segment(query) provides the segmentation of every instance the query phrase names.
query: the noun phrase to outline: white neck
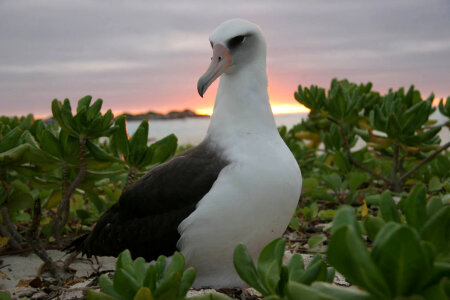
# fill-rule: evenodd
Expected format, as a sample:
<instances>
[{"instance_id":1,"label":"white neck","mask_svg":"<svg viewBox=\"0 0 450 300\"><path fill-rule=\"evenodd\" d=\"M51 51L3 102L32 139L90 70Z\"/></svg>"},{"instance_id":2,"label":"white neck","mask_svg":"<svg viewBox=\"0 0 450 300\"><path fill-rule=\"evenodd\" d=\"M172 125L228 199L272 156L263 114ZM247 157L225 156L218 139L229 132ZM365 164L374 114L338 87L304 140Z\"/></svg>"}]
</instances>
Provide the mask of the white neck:
<instances>
[{"instance_id":1,"label":"white neck","mask_svg":"<svg viewBox=\"0 0 450 300\"><path fill-rule=\"evenodd\" d=\"M265 56L263 60L255 61L238 70L232 70L228 73L224 73L221 77L215 102L214 109L207 135L211 139L233 138L235 136L254 134L263 135L268 135L278 134L274 118L270 107L267 89L267 78L265 60Z\"/></svg>"}]
</instances>

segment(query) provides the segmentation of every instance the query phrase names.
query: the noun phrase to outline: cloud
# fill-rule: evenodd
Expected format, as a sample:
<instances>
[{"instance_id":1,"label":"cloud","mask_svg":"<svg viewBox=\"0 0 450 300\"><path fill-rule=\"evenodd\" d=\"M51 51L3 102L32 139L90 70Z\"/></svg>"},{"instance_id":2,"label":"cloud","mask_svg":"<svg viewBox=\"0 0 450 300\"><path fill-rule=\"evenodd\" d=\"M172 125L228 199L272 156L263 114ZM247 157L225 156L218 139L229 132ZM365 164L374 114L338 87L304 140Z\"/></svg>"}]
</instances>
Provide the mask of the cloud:
<instances>
[{"instance_id":1,"label":"cloud","mask_svg":"<svg viewBox=\"0 0 450 300\"><path fill-rule=\"evenodd\" d=\"M0 114L20 114L31 112L42 115L49 113L49 101L55 97L76 99L86 94L104 98L106 107L116 110L166 110L182 107L204 107L206 102L212 106L213 90L209 91L208 102L201 101L195 91L196 80L207 66L211 54L208 39L209 34L221 21L236 17L246 18L260 25L264 32L268 43L268 65L273 97L287 105L293 103L292 94L298 84L317 84L328 86L331 78L338 76L357 81L374 81L374 87L382 90L415 83L426 94L433 91L439 96L450 95L450 3L444 0L382 0L378 1L360 0L333 1L329 0L287 1L254 0L208 1L148 1L141 0L129 1L111 0L87 1L25 0L0 2Z\"/></svg>"}]
</instances>

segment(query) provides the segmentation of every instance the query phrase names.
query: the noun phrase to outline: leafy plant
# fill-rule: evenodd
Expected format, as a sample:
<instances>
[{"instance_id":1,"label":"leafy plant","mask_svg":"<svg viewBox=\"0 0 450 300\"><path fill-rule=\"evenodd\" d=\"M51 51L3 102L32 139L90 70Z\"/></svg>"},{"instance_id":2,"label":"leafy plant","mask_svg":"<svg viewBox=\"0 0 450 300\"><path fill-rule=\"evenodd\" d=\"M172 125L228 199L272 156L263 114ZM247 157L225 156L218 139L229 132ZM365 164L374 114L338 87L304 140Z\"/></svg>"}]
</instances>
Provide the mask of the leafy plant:
<instances>
[{"instance_id":1,"label":"leafy plant","mask_svg":"<svg viewBox=\"0 0 450 300\"><path fill-rule=\"evenodd\" d=\"M253 262L252 258L244 244L240 244L235 248L233 261L235 268L241 279L265 296L270 298L270 296L282 298L288 295L288 291L291 283L295 283L298 285L309 285L315 281L321 281L332 282L334 278L334 269L327 267L319 254L315 256L306 269L305 269L303 260L300 254L295 253L290 260L287 266L283 266L282 262L285 246L285 240L281 238L274 240L264 247L259 256L256 267Z\"/></svg>"},{"instance_id":2,"label":"leafy plant","mask_svg":"<svg viewBox=\"0 0 450 300\"><path fill-rule=\"evenodd\" d=\"M36 254L43 260L48 268L55 277L63 276L71 256L61 269L45 252L45 244L55 242L62 247L61 234L70 231L70 226L66 226L69 220L79 218L83 224L95 222L99 215L117 200L120 194L120 184L125 182L123 174L129 174L121 153L113 143L114 138L110 136L117 131L126 134L119 139L123 144L132 146L132 165L144 172L144 167L151 167L166 160L172 156L176 148L176 137L171 135L148 146L148 123L142 124L129 142L126 132L124 120L114 123L113 114L109 109L105 114L101 114L102 100L100 99L91 104L92 96L86 96L79 100L74 115L68 98L62 102L55 99L52 103L52 111L56 124L34 119L32 115L19 118L0 117L0 205L1 213L0 233L7 238L2 240L2 245L8 243L12 248L21 249L24 242L28 243ZM146 150L145 163L142 162L142 149Z\"/></svg>"},{"instance_id":3,"label":"leafy plant","mask_svg":"<svg viewBox=\"0 0 450 300\"><path fill-rule=\"evenodd\" d=\"M374 240L381 230L391 221L402 225L402 219L410 227L414 229L420 236L421 240L425 241L433 245L436 259L447 259L450 252L450 207L443 204L442 200L438 197L434 197L427 201L426 196L426 190L424 185L416 185L412 190L410 194L399 203L402 207L400 211L392 198L390 191L386 191L381 195L380 204L380 212L378 216L367 216L363 222L370 239Z\"/></svg>"},{"instance_id":4,"label":"leafy plant","mask_svg":"<svg viewBox=\"0 0 450 300\"><path fill-rule=\"evenodd\" d=\"M447 277L450 271L450 264L437 261L435 246L422 238L415 227L402 224L392 221L388 221L377 234L373 243L373 249L369 254L354 216L352 207L344 206L339 211L333 223L332 232L327 252L327 260L338 271L345 276L348 281L366 291L371 295L381 299L391 299L408 296L423 297L418 299L430 299L428 295L435 295L439 299L445 299L448 295L448 286L449 282ZM397 218L392 216L386 218Z\"/></svg>"},{"instance_id":5,"label":"leafy plant","mask_svg":"<svg viewBox=\"0 0 450 300\"><path fill-rule=\"evenodd\" d=\"M9 292L5 291L6 292L0 292L0 300L11 300L11 296Z\"/></svg>"},{"instance_id":6,"label":"leafy plant","mask_svg":"<svg viewBox=\"0 0 450 300\"><path fill-rule=\"evenodd\" d=\"M419 92L412 87L405 93L403 87L395 92L391 90L383 96L376 92L371 91L372 83L356 85L345 80L340 81L333 79L331 86L326 94L325 89L314 86L308 88L300 86L294 97L302 104L311 109L308 119L292 129L291 138L313 140L319 134L329 156L334 155L333 162L341 171L362 170L374 178L383 182L392 190L396 192L401 192L406 181L423 166L427 164L439 154L450 146L450 142L439 147L440 140L437 135L443 126L430 126L434 124L429 119L434 110L432 106L433 94L423 101ZM357 151L352 151L358 138L364 141L366 147ZM367 151L371 147L378 157L382 157L381 161L374 161L370 158L372 154ZM442 100L439 107L442 114L446 115L448 103L444 105ZM317 148L320 142L313 145ZM345 154L345 158L340 154Z\"/></svg>"},{"instance_id":7,"label":"leafy plant","mask_svg":"<svg viewBox=\"0 0 450 300\"><path fill-rule=\"evenodd\" d=\"M110 144L111 151L117 156L121 157L125 163L125 167L128 173L125 188L133 183L138 172L145 171L147 166L155 165L163 162L172 156L173 156L177 148L177 140L176 136L172 134L148 146L148 133L149 129L147 120L143 120L131 138L128 137L126 126L126 119L122 116L117 119L115 123L118 127L118 129L112 136Z\"/></svg>"},{"instance_id":8,"label":"leafy plant","mask_svg":"<svg viewBox=\"0 0 450 300\"><path fill-rule=\"evenodd\" d=\"M106 275L102 275L99 280L101 291L89 290L87 293L87 300L106 300L111 299L130 300L134 299L145 300L172 299L184 299L196 276L193 268L189 268L185 270L185 261L182 254L175 252L170 261L165 256L161 256L153 263L147 267L145 260L140 257L133 261L129 251L125 250L118 257L116 264L116 269L112 282ZM218 300L229 299L228 297L217 294L213 294L192 298L201 300L205 299Z\"/></svg>"}]
</instances>

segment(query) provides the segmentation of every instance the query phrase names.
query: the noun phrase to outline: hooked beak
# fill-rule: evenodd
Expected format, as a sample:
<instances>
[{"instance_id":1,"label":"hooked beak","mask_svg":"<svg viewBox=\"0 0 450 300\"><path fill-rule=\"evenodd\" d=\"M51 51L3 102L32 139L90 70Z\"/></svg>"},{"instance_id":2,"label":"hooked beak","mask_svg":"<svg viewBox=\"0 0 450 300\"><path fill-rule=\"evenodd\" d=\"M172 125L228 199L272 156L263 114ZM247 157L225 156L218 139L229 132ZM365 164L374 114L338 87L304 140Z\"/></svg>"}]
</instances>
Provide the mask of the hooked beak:
<instances>
[{"instance_id":1,"label":"hooked beak","mask_svg":"<svg viewBox=\"0 0 450 300\"><path fill-rule=\"evenodd\" d=\"M213 54L210 65L208 69L198 81L197 88L199 94L202 98L207 89L212 83L216 79L222 74L231 66L232 62L232 58L227 48L220 44L216 44L213 48Z\"/></svg>"}]
</instances>

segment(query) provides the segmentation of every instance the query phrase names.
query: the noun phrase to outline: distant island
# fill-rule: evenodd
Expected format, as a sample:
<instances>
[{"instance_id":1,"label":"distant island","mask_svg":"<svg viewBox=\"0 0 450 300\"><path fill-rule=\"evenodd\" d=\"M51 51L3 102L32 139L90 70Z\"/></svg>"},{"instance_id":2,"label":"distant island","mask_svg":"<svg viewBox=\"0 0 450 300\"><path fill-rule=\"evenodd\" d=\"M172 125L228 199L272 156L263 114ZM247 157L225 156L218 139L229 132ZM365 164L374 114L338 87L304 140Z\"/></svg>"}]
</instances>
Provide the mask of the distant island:
<instances>
[{"instance_id":1,"label":"distant island","mask_svg":"<svg viewBox=\"0 0 450 300\"><path fill-rule=\"evenodd\" d=\"M209 118L209 115L204 115L198 114L191 110L187 109L181 111L171 111L165 114L152 111L146 113L138 114L124 113L118 116L125 116L128 121L152 120L170 120L174 119L195 118Z\"/></svg>"}]
</instances>

